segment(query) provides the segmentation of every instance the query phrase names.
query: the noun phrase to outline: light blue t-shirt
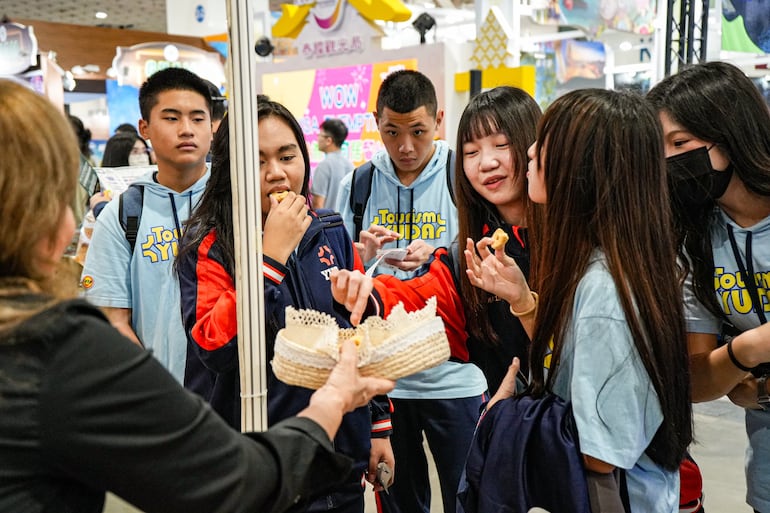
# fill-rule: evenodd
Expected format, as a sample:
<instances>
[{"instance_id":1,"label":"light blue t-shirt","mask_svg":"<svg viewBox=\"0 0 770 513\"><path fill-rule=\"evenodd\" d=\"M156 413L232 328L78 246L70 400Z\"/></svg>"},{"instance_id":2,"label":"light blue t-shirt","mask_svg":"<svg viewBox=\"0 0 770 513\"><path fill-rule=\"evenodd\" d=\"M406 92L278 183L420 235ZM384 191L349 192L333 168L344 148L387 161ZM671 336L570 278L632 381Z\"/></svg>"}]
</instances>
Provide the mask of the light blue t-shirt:
<instances>
[{"instance_id":1,"label":"light blue t-shirt","mask_svg":"<svg viewBox=\"0 0 770 513\"><path fill-rule=\"evenodd\" d=\"M425 168L410 186L402 185L396 173L387 151L379 151L371 161L376 168L372 180L371 192L361 228L366 229L372 224L383 225L402 234L402 238L383 247L405 247L413 240L422 239L435 247L448 247L458 234L459 226L457 212L446 179L449 145L444 141L434 141L435 151ZM486 378L476 365L447 362L437 367L399 379L394 390L388 396L403 399L447 399L479 396L487 390ZM352 210L350 206L352 173L344 177L341 184L337 207L352 238L356 236ZM400 271L380 265L376 271L392 274L402 279L411 277L414 273Z\"/></svg>"},{"instance_id":2,"label":"light blue t-shirt","mask_svg":"<svg viewBox=\"0 0 770 513\"><path fill-rule=\"evenodd\" d=\"M576 290L571 320L566 328L564 342L553 391L562 398L571 401L582 453L626 470L631 511L665 513L678 512L679 496L679 474L665 469L654 463L645 453L663 419L657 395L637 351L622 308L614 281L606 267L604 256L599 253L589 265Z\"/></svg>"},{"instance_id":3,"label":"light blue t-shirt","mask_svg":"<svg viewBox=\"0 0 770 513\"><path fill-rule=\"evenodd\" d=\"M770 318L770 216L753 226L744 229L735 223L719 208L716 218L711 228L712 247L715 269L714 276L718 301L731 323L742 332L760 326L759 318L753 309L749 293L741 276L727 231L728 224L732 226L739 255L746 268L747 234L752 233L752 261L755 274L758 278L758 291L766 318ZM770 511L770 411L747 409L745 421L749 444L746 455L747 503L758 511ZM687 332L720 334L722 321L711 313L695 296L690 274L685 283L684 295Z\"/></svg>"},{"instance_id":4,"label":"light blue t-shirt","mask_svg":"<svg viewBox=\"0 0 770 513\"><path fill-rule=\"evenodd\" d=\"M179 232L197 204L210 175L209 171L186 191L178 193L154 181L152 173L136 182L145 186L144 201L135 247L132 252L118 218L118 198L108 204L98 217L86 258L81 280L85 298L97 306L132 309L132 326L139 339L179 382L183 383L186 360L187 340L181 318L180 291L173 265L178 248Z\"/></svg>"}]
</instances>

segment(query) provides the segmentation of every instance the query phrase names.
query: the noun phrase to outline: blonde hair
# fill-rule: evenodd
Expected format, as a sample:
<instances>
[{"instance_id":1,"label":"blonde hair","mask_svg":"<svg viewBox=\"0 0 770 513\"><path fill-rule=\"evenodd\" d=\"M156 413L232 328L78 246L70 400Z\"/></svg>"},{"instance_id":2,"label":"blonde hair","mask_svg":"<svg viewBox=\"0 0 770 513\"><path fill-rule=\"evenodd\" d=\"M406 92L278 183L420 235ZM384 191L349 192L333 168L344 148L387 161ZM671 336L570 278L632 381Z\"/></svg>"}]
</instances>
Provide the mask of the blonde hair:
<instances>
[{"instance_id":1,"label":"blonde hair","mask_svg":"<svg viewBox=\"0 0 770 513\"><path fill-rule=\"evenodd\" d=\"M4 227L0 231L0 277L36 277L36 244L43 238L54 239L65 208L72 203L76 189L79 166L78 142L69 121L48 99L13 80L0 79L0 146L4 154L0 162L0 218Z\"/></svg>"}]
</instances>

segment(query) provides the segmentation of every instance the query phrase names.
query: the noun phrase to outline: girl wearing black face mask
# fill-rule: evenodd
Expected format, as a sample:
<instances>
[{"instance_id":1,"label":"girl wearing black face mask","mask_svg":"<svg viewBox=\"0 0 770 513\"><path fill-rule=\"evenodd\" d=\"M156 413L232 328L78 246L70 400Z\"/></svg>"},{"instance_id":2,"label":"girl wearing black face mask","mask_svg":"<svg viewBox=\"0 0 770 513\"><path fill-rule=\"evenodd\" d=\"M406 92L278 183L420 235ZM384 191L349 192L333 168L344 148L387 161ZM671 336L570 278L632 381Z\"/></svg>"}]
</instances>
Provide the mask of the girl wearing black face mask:
<instances>
[{"instance_id":1,"label":"girl wearing black face mask","mask_svg":"<svg viewBox=\"0 0 770 513\"><path fill-rule=\"evenodd\" d=\"M713 62L693 66L664 80L649 92L648 98L658 110L663 128L669 175L682 259L688 272L684 288L693 401L710 401L726 394L736 404L747 409L746 424L750 447L747 465L748 503L757 511L770 512L770 411L770 399L765 381L770 375L770 366L759 365L770 360L770 237L770 115L768 107L752 82L738 68L725 63Z\"/></svg>"},{"instance_id":2,"label":"girl wearing black face mask","mask_svg":"<svg viewBox=\"0 0 770 513\"><path fill-rule=\"evenodd\" d=\"M713 203L724 195L733 175L733 166L729 163L726 169L718 170L712 167L710 152L717 145L713 143L709 146L702 146L669 156L666 160L672 198L681 207L687 207L696 208L704 206L713 207ZM666 127L671 127L673 123L668 119L668 115L664 111L660 116Z\"/></svg>"}]
</instances>

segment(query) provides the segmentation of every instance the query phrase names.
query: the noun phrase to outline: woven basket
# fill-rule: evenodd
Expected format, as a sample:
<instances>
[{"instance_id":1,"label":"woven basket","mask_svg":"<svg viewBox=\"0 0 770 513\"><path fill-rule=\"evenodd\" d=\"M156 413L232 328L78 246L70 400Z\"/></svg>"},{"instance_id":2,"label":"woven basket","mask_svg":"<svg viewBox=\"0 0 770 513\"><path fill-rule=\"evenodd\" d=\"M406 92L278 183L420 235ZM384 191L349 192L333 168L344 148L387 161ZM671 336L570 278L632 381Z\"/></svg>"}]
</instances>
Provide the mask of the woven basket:
<instances>
[{"instance_id":1,"label":"woven basket","mask_svg":"<svg viewBox=\"0 0 770 513\"><path fill-rule=\"evenodd\" d=\"M340 329L331 315L309 310L298 310L288 307L286 313L286 327L278 332L275 345L275 356L271 363L276 377L287 384L313 389L320 388L326 381L332 368L336 365L341 342L354 336L361 338L358 350L358 364L360 375L382 377L395 380L441 364L449 358L450 350L443 323L435 314L435 298L431 298L424 309L416 312L406 313L400 304L394 308L387 320L372 316L356 328Z\"/></svg>"}]
</instances>

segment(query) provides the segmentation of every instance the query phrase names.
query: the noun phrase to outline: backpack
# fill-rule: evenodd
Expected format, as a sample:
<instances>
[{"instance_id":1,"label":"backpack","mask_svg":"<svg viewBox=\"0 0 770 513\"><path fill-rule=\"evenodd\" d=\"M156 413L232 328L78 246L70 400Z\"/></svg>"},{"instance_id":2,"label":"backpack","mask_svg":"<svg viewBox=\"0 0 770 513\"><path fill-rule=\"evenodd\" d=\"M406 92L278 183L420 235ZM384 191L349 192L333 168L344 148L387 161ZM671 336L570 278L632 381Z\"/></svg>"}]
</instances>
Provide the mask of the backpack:
<instances>
[{"instance_id":1,"label":"backpack","mask_svg":"<svg viewBox=\"0 0 770 513\"><path fill-rule=\"evenodd\" d=\"M318 219L321 223L324 232L329 241L335 249L349 247L351 244L347 230L344 225L344 221L339 213L331 209L319 209L314 211Z\"/></svg>"},{"instance_id":2,"label":"backpack","mask_svg":"<svg viewBox=\"0 0 770 513\"><path fill-rule=\"evenodd\" d=\"M349 204L353 214L355 241L358 242L360 232L363 228L363 219L366 208L371 192L373 178L374 166L370 160L353 170ZM447 186L453 203L455 203L454 192L454 188L456 161L453 157L455 153L449 148L445 167L447 172L446 175Z\"/></svg>"},{"instance_id":3,"label":"backpack","mask_svg":"<svg viewBox=\"0 0 770 513\"><path fill-rule=\"evenodd\" d=\"M553 394L547 394L541 398L523 395L503 400L487 411L478 423L466 460L464 476L461 480L457 496L459 513L478 513L495 512L526 513L536 506L552 512L591 513L587 480L577 430L570 403Z\"/></svg>"},{"instance_id":4,"label":"backpack","mask_svg":"<svg viewBox=\"0 0 770 513\"><path fill-rule=\"evenodd\" d=\"M144 185L135 184L131 184L119 197L118 217L120 225L124 232L132 253L133 253L137 237L143 207L144 189Z\"/></svg>"},{"instance_id":5,"label":"backpack","mask_svg":"<svg viewBox=\"0 0 770 513\"><path fill-rule=\"evenodd\" d=\"M323 209L314 210L319 220L322 223L324 230L335 228L342 226L344 226L344 221L339 213L332 209L328 209L322 208ZM344 233L348 233L347 232L343 227Z\"/></svg>"}]
</instances>

